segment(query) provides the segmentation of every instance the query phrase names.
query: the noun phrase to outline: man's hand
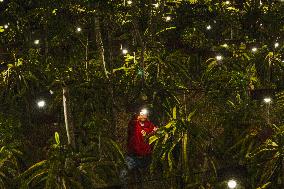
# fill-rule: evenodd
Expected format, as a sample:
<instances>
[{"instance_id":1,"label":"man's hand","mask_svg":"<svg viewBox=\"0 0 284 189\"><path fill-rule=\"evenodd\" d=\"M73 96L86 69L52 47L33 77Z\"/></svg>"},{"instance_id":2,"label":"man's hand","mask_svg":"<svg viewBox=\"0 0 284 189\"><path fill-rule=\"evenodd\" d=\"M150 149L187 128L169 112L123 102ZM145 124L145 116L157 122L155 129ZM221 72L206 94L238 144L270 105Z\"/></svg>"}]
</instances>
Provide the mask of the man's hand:
<instances>
[{"instance_id":1,"label":"man's hand","mask_svg":"<svg viewBox=\"0 0 284 189\"><path fill-rule=\"evenodd\" d=\"M142 130L141 131L142 136L146 136L146 131Z\"/></svg>"}]
</instances>

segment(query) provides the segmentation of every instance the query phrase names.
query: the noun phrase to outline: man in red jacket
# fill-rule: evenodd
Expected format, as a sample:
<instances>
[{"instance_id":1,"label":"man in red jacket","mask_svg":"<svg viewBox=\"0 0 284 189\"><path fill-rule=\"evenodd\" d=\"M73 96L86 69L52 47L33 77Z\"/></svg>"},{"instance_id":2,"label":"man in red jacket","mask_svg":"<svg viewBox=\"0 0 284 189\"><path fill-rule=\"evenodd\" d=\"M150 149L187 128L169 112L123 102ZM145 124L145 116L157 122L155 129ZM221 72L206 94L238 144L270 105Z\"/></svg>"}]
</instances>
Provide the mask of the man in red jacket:
<instances>
[{"instance_id":1,"label":"man in red jacket","mask_svg":"<svg viewBox=\"0 0 284 189\"><path fill-rule=\"evenodd\" d=\"M126 163L128 171L124 169L121 173L121 180L125 183L128 173L126 172L130 171L135 173L137 170L146 168L149 164L151 160L152 147L151 146L148 142L147 140L147 136L154 134L157 129L157 127L152 123L148 120L148 113L146 109L142 109L139 115L138 116L134 116L132 120L129 122L128 127L127 153L126 162ZM139 175L139 179L141 179Z\"/></svg>"},{"instance_id":2,"label":"man in red jacket","mask_svg":"<svg viewBox=\"0 0 284 189\"><path fill-rule=\"evenodd\" d=\"M145 157L150 156L152 152L152 148L145 138L148 134L148 136L154 133L157 129L157 127L152 123L148 120L147 111L146 109L143 109L137 117L137 118L130 121L128 127L128 136L127 145L128 155L131 156L135 156L141 158Z\"/></svg>"}]
</instances>

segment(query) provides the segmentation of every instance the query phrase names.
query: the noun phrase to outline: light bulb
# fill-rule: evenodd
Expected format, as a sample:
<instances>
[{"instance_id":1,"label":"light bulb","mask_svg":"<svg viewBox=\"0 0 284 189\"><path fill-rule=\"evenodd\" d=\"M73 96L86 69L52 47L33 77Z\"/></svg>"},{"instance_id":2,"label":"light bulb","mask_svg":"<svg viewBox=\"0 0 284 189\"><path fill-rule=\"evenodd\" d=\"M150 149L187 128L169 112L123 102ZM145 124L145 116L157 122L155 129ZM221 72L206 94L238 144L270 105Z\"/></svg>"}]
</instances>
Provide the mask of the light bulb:
<instances>
[{"instance_id":1,"label":"light bulb","mask_svg":"<svg viewBox=\"0 0 284 189\"><path fill-rule=\"evenodd\" d=\"M170 15L169 17L168 15L165 19L167 20L165 21L170 21L171 19Z\"/></svg>"},{"instance_id":2,"label":"light bulb","mask_svg":"<svg viewBox=\"0 0 284 189\"><path fill-rule=\"evenodd\" d=\"M221 55L217 55L216 58L218 61L222 60L223 57Z\"/></svg>"},{"instance_id":3,"label":"light bulb","mask_svg":"<svg viewBox=\"0 0 284 189\"><path fill-rule=\"evenodd\" d=\"M81 32L83 30L79 27L77 27L76 30L77 32Z\"/></svg>"},{"instance_id":4,"label":"light bulb","mask_svg":"<svg viewBox=\"0 0 284 189\"><path fill-rule=\"evenodd\" d=\"M234 180L229 180L228 183L227 183L229 188L232 189L236 188L237 184L238 183Z\"/></svg>"},{"instance_id":5,"label":"light bulb","mask_svg":"<svg viewBox=\"0 0 284 189\"><path fill-rule=\"evenodd\" d=\"M8 24L5 24L4 27L6 30L8 28Z\"/></svg>"},{"instance_id":6,"label":"light bulb","mask_svg":"<svg viewBox=\"0 0 284 189\"><path fill-rule=\"evenodd\" d=\"M263 99L265 103L269 103L273 100L269 97L267 97Z\"/></svg>"},{"instance_id":7,"label":"light bulb","mask_svg":"<svg viewBox=\"0 0 284 189\"><path fill-rule=\"evenodd\" d=\"M128 52L128 50L126 49L122 49L122 53L125 54L129 53Z\"/></svg>"},{"instance_id":8,"label":"light bulb","mask_svg":"<svg viewBox=\"0 0 284 189\"><path fill-rule=\"evenodd\" d=\"M257 50L256 46L255 48L254 46L251 50L253 51L251 52L256 52Z\"/></svg>"},{"instance_id":9,"label":"light bulb","mask_svg":"<svg viewBox=\"0 0 284 189\"><path fill-rule=\"evenodd\" d=\"M205 28L208 30L211 30L212 29L211 25L209 25Z\"/></svg>"},{"instance_id":10,"label":"light bulb","mask_svg":"<svg viewBox=\"0 0 284 189\"><path fill-rule=\"evenodd\" d=\"M43 108L46 104L44 100L41 100L37 102L37 104L39 108Z\"/></svg>"},{"instance_id":11,"label":"light bulb","mask_svg":"<svg viewBox=\"0 0 284 189\"><path fill-rule=\"evenodd\" d=\"M130 1L127 1L127 4L130 5L132 4L132 1L128 0Z\"/></svg>"},{"instance_id":12,"label":"light bulb","mask_svg":"<svg viewBox=\"0 0 284 189\"><path fill-rule=\"evenodd\" d=\"M38 40L34 40L34 44L38 45L40 41L37 39Z\"/></svg>"},{"instance_id":13,"label":"light bulb","mask_svg":"<svg viewBox=\"0 0 284 189\"><path fill-rule=\"evenodd\" d=\"M228 5L230 4L230 1L228 1L224 2Z\"/></svg>"},{"instance_id":14,"label":"light bulb","mask_svg":"<svg viewBox=\"0 0 284 189\"><path fill-rule=\"evenodd\" d=\"M277 42L274 44L275 48L279 47L279 43Z\"/></svg>"}]
</instances>

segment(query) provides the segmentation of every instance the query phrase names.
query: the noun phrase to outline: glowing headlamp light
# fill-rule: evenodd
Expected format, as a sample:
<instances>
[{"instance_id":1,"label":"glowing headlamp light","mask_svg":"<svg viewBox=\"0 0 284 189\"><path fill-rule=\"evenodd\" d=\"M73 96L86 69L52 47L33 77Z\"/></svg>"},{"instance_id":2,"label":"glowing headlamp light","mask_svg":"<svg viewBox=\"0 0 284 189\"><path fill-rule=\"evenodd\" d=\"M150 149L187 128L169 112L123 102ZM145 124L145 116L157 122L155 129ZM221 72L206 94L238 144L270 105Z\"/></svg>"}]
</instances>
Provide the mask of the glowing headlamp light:
<instances>
[{"instance_id":1,"label":"glowing headlamp light","mask_svg":"<svg viewBox=\"0 0 284 189\"><path fill-rule=\"evenodd\" d=\"M147 109L143 109L140 111L140 115L147 115L148 114L148 110Z\"/></svg>"}]
</instances>

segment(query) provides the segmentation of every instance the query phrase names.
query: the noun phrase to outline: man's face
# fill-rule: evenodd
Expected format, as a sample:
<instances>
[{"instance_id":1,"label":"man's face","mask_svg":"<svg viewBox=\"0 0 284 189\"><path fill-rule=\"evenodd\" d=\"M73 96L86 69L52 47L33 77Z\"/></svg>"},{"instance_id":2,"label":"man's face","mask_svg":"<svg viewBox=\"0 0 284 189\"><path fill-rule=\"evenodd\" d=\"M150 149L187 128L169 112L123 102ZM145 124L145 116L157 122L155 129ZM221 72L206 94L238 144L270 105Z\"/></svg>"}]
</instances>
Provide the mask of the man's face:
<instances>
[{"instance_id":1,"label":"man's face","mask_svg":"<svg viewBox=\"0 0 284 189\"><path fill-rule=\"evenodd\" d=\"M147 115L139 115L138 118L139 121L144 122L147 120Z\"/></svg>"}]
</instances>

